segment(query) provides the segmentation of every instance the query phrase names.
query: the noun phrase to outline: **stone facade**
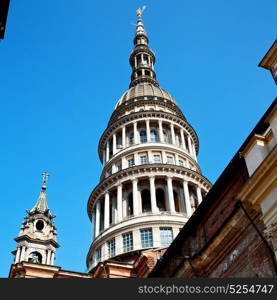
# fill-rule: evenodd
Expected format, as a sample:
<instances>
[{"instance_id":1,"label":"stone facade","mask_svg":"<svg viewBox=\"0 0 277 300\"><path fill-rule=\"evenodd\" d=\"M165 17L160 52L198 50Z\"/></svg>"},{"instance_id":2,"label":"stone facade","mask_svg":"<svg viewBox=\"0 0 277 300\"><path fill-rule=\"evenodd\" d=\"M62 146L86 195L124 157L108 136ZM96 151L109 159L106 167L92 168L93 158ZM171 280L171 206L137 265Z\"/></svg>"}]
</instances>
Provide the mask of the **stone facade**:
<instances>
[{"instance_id":1,"label":"stone facade","mask_svg":"<svg viewBox=\"0 0 277 300\"><path fill-rule=\"evenodd\" d=\"M172 244L150 274L149 277L270 277L277 277L276 250L277 180L277 157L276 153L277 149L276 120L277 104L276 99L251 133L207 195L201 204L186 224Z\"/></svg>"}]
</instances>

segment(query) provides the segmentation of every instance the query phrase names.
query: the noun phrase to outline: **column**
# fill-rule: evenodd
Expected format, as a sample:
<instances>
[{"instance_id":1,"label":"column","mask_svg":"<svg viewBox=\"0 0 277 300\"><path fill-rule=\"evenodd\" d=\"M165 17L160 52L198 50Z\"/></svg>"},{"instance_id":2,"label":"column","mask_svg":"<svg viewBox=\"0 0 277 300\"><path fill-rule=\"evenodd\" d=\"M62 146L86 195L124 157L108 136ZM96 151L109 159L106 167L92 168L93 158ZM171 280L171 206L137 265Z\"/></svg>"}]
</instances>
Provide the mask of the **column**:
<instances>
[{"instance_id":1,"label":"column","mask_svg":"<svg viewBox=\"0 0 277 300\"><path fill-rule=\"evenodd\" d=\"M146 120L146 128L147 142L150 142L151 141L150 132L150 121L148 120Z\"/></svg>"},{"instance_id":2,"label":"column","mask_svg":"<svg viewBox=\"0 0 277 300\"><path fill-rule=\"evenodd\" d=\"M188 135L187 140L188 138L189 152L192 156L193 155L192 150L192 146L190 137Z\"/></svg>"},{"instance_id":3,"label":"column","mask_svg":"<svg viewBox=\"0 0 277 300\"><path fill-rule=\"evenodd\" d=\"M188 183L187 181L183 181L183 188L185 200L186 210L188 216L189 218L192 214L192 210L190 202L189 194Z\"/></svg>"},{"instance_id":4,"label":"column","mask_svg":"<svg viewBox=\"0 0 277 300\"><path fill-rule=\"evenodd\" d=\"M22 246L22 249L20 257L20 261L26 261L25 255L26 253L26 246Z\"/></svg>"},{"instance_id":5,"label":"column","mask_svg":"<svg viewBox=\"0 0 277 300\"><path fill-rule=\"evenodd\" d=\"M202 202L202 198L201 189L198 185L197 188L197 195L198 205Z\"/></svg>"},{"instance_id":6,"label":"column","mask_svg":"<svg viewBox=\"0 0 277 300\"><path fill-rule=\"evenodd\" d=\"M133 214L134 216L138 215L138 211L139 207L138 202L138 188L137 183L138 185L138 179L136 178L137 179L133 179L132 181L133 201Z\"/></svg>"},{"instance_id":7,"label":"column","mask_svg":"<svg viewBox=\"0 0 277 300\"><path fill-rule=\"evenodd\" d=\"M54 265L55 253L53 252L51 252L51 265Z\"/></svg>"},{"instance_id":8,"label":"column","mask_svg":"<svg viewBox=\"0 0 277 300\"><path fill-rule=\"evenodd\" d=\"M94 241L95 237L95 209L93 209L92 214L92 243Z\"/></svg>"},{"instance_id":9,"label":"column","mask_svg":"<svg viewBox=\"0 0 277 300\"><path fill-rule=\"evenodd\" d=\"M107 229L109 227L110 219L110 196L108 192L105 193L104 210L104 229Z\"/></svg>"},{"instance_id":10,"label":"column","mask_svg":"<svg viewBox=\"0 0 277 300\"><path fill-rule=\"evenodd\" d=\"M184 131L182 128L180 132L181 136L181 143L184 150L186 148L185 144Z\"/></svg>"},{"instance_id":11,"label":"column","mask_svg":"<svg viewBox=\"0 0 277 300\"><path fill-rule=\"evenodd\" d=\"M117 221L120 222L122 221L122 209L123 205L122 200L122 184L121 184L117 186Z\"/></svg>"},{"instance_id":12,"label":"column","mask_svg":"<svg viewBox=\"0 0 277 300\"><path fill-rule=\"evenodd\" d=\"M197 160L196 152L195 148L195 144L193 142L192 147L192 149L195 160Z\"/></svg>"},{"instance_id":13,"label":"column","mask_svg":"<svg viewBox=\"0 0 277 300\"><path fill-rule=\"evenodd\" d=\"M96 204L96 215L95 220L96 218L95 225L95 236L96 238L99 234L100 230L100 200L98 200Z\"/></svg>"},{"instance_id":14,"label":"column","mask_svg":"<svg viewBox=\"0 0 277 300\"><path fill-rule=\"evenodd\" d=\"M155 176L150 176L150 188L151 204L151 209L152 213L157 213L158 211L156 200L156 195L155 180Z\"/></svg>"},{"instance_id":15,"label":"column","mask_svg":"<svg viewBox=\"0 0 277 300\"><path fill-rule=\"evenodd\" d=\"M172 177L169 177L168 175L167 180L167 186L168 192L169 208L170 212L174 213L176 212L175 209L174 199L173 190L172 181Z\"/></svg>"},{"instance_id":16,"label":"column","mask_svg":"<svg viewBox=\"0 0 277 300\"><path fill-rule=\"evenodd\" d=\"M109 140L108 142L107 140L106 147L106 162L110 161L109 160L110 146Z\"/></svg>"},{"instance_id":17,"label":"column","mask_svg":"<svg viewBox=\"0 0 277 300\"><path fill-rule=\"evenodd\" d=\"M159 138L160 142L164 143L162 142L164 142L163 129L162 124L162 120L159 120Z\"/></svg>"},{"instance_id":18,"label":"column","mask_svg":"<svg viewBox=\"0 0 277 300\"><path fill-rule=\"evenodd\" d=\"M124 127L126 126L122 127L122 148L124 149L126 146L126 127Z\"/></svg>"},{"instance_id":19,"label":"column","mask_svg":"<svg viewBox=\"0 0 277 300\"><path fill-rule=\"evenodd\" d=\"M133 124L133 128L134 140L134 144L138 144L138 140L137 127L137 122L134 122Z\"/></svg>"},{"instance_id":20,"label":"column","mask_svg":"<svg viewBox=\"0 0 277 300\"><path fill-rule=\"evenodd\" d=\"M46 252L46 260L45 264L49 265L49 261L50 249L47 249Z\"/></svg>"},{"instance_id":21,"label":"column","mask_svg":"<svg viewBox=\"0 0 277 300\"><path fill-rule=\"evenodd\" d=\"M114 133L113 136L113 155L115 155L117 150L116 148L117 144L116 146L117 141L116 137L116 133Z\"/></svg>"},{"instance_id":22,"label":"column","mask_svg":"<svg viewBox=\"0 0 277 300\"><path fill-rule=\"evenodd\" d=\"M171 133L172 143L173 144L175 145L176 143L176 139L175 135L174 126L171 122L170 125Z\"/></svg>"},{"instance_id":23,"label":"column","mask_svg":"<svg viewBox=\"0 0 277 300\"><path fill-rule=\"evenodd\" d=\"M15 260L15 264L19 262L20 257L21 247L19 247L21 246L17 247L17 250Z\"/></svg>"}]
</instances>

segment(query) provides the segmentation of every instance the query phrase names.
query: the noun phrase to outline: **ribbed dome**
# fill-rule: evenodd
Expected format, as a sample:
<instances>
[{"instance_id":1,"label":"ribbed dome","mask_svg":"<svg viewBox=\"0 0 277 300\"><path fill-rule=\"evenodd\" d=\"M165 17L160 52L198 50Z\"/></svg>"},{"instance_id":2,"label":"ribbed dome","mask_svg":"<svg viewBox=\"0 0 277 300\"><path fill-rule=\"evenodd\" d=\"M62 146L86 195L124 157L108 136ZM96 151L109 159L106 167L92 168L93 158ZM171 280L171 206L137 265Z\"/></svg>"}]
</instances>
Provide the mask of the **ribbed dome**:
<instances>
[{"instance_id":1,"label":"ribbed dome","mask_svg":"<svg viewBox=\"0 0 277 300\"><path fill-rule=\"evenodd\" d=\"M117 103L115 107L116 108L120 105L132 99L144 97L149 97L149 100L152 100L154 96L155 97L163 98L167 100L171 101L176 104L176 102L169 93L164 90L161 88L153 85L153 84L144 82L144 83L137 84L136 86L132 87L124 93Z\"/></svg>"}]
</instances>

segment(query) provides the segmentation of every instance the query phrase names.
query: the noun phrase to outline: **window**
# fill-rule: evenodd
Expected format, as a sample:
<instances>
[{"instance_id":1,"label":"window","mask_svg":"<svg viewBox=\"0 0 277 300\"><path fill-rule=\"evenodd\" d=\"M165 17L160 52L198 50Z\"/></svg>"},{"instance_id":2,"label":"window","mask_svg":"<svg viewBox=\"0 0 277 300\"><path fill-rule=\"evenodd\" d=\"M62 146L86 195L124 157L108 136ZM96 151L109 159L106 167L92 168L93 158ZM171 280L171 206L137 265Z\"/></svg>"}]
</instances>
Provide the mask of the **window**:
<instances>
[{"instance_id":1,"label":"window","mask_svg":"<svg viewBox=\"0 0 277 300\"><path fill-rule=\"evenodd\" d=\"M183 160L179 160L179 166L184 167L184 161Z\"/></svg>"},{"instance_id":2,"label":"window","mask_svg":"<svg viewBox=\"0 0 277 300\"><path fill-rule=\"evenodd\" d=\"M154 155L154 163L161 163L161 156L159 155Z\"/></svg>"},{"instance_id":3,"label":"window","mask_svg":"<svg viewBox=\"0 0 277 300\"><path fill-rule=\"evenodd\" d=\"M134 165L134 158L130 158L132 159L128 159L128 167L133 167Z\"/></svg>"},{"instance_id":4,"label":"window","mask_svg":"<svg viewBox=\"0 0 277 300\"><path fill-rule=\"evenodd\" d=\"M146 70L145 69L145 74L146 76L150 76L150 71Z\"/></svg>"},{"instance_id":5,"label":"window","mask_svg":"<svg viewBox=\"0 0 277 300\"><path fill-rule=\"evenodd\" d=\"M102 252L100 247L99 249L96 250L95 256L96 264L101 261Z\"/></svg>"},{"instance_id":6,"label":"window","mask_svg":"<svg viewBox=\"0 0 277 300\"><path fill-rule=\"evenodd\" d=\"M146 133L143 129L141 132L140 130L140 142L143 143L147 142L147 138Z\"/></svg>"},{"instance_id":7,"label":"window","mask_svg":"<svg viewBox=\"0 0 277 300\"><path fill-rule=\"evenodd\" d=\"M119 162L116 166L117 171L121 171L122 169L122 164L120 163Z\"/></svg>"},{"instance_id":8,"label":"window","mask_svg":"<svg viewBox=\"0 0 277 300\"><path fill-rule=\"evenodd\" d=\"M142 248L146 248L153 247L153 238L152 229L142 229L144 230L140 230L141 240L141 244Z\"/></svg>"},{"instance_id":9,"label":"window","mask_svg":"<svg viewBox=\"0 0 277 300\"><path fill-rule=\"evenodd\" d=\"M125 252L132 251L133 249L133 235L131 231L130 233L124 234L122 235L123 239L123 252Z\"/></svg>"},{"instance_id":10,"label":"window","mask_svg":"<svg viewBox=\"0 0 277 300\"><path fill-rule=\"evenodd\" d=\"M173 164L173 157L171 156L167 156L167 164Z\"/></svg>"},{"instance_id":11,"label":"window","mask_svg":"<svg viewBox=\"0 0 277 300\"><path fill-rule=\"evenodd\" d=\"M156 131L155 130L151 130L150 134L151 142L158 142L158 136Z\"/></svg>"},{"instance_id":12,"label":"window","mask_svg":"<svg viewBox=\"0 0 277 300\"><path fill-rule=\"evenodd\" d=\"M173 239L173 235L172 230L171 228L160 228L160 233L161 247L168 247L171 243Z\"/></svg>"},{"instance_id":13,"label":"window","mask_svg":"<svg viewBox=\"0 0 277 300\"><path fill-rule=\"evenodd\" d=\"M148 162L147 156L145 155L141 156L140 157L141 164L147 164Z\"/></svg>"},{"instance_id":14,"label":"window","mask_svg":"<svg viewBox=\"0 0 277 300\"><path fill-rule=\"evenodd\" d=\"M111 257L115 256L116 253L115 248L115 239L111 239L113 240L108 241L108 249L109 257Z\"/></svg>"}]
</instances>

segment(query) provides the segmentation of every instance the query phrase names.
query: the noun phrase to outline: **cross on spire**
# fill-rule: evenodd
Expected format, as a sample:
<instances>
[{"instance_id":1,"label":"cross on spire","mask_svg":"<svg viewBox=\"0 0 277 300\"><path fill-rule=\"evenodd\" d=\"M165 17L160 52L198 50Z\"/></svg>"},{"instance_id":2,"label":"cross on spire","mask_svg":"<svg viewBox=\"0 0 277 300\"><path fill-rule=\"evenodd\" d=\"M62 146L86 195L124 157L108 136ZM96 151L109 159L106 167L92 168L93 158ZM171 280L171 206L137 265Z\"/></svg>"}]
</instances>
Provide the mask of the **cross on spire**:
<instances>
[{"instance_id":1,"label":"cross on spire","mask_svg":"<svg viewBox=\"0 0 277 300\"><path fill-rule=\"evenodd\" d=\"M45 172L41 174L42 176L44 186L47 182L48 180L48 178L50 175L46 172Z\"/></svg>"}]
</instances>

